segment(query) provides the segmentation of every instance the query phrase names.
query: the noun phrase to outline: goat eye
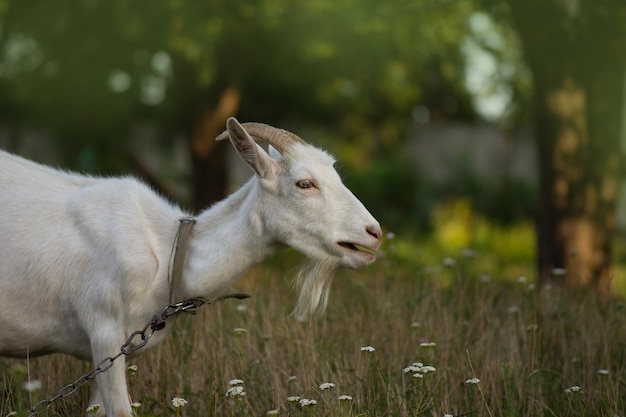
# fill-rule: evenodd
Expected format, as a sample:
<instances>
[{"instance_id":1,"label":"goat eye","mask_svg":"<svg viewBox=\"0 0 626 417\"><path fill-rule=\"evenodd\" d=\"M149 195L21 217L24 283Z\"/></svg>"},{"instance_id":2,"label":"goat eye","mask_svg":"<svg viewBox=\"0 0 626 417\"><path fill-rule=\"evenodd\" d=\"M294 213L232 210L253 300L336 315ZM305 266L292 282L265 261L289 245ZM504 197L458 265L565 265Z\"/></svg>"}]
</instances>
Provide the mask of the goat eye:
<instances>
[{"instance_id":1,"label":"goat eye","mask_svg":"<svg viewBox=\"0 0 626 417\"><path fill-rule=\"evenodd\" d=\"M314 183L310 180L301 180L296 183L296 186L302 189L307 189L313 187Z\"/></svg>"}]
</instances>

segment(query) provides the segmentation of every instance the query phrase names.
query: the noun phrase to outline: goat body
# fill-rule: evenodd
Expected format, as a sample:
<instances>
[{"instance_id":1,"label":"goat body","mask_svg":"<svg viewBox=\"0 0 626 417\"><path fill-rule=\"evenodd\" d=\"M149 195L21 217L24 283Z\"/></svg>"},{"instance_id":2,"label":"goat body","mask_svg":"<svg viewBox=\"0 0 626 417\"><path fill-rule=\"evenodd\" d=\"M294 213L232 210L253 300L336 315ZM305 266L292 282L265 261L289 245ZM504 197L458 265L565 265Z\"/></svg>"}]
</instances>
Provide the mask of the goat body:
<instances>
[{"instance_id":1,"label":"goat body","mask_svg":"<svg viewBox=\"0 0 626 417\"><path fill-rule=\"evenodd\" d=\"M180 218L188 215L133 178L96 178L59 171L0 151L0 355L21 357L63 352L98 363L104 358L115 355L131 333L141 328L170 301L169 279L170 259ZM227 137L256 174L235 193L198 215L190 240L178 297L182 300L193 297L213 298L222 295L247 270L285 245L292 246L310 258L312 265L300 278L301 289L296 311L300 318L321 311L325 305L331 271L338 266L357 268L372 262L381 237L379 224L342 183L333 167L334 162L328 154L305 143L291 133L259 124L241 124L229 118L227 133L217 139ZM123 361L121 357L111 369L97 376L91 403L102 403L108 417L127 417L131 415ZM270 142L270 156L255 143L255 139ZM156 346L166 332L156 332L148 346Z\"/></svg>"}]
</instances>

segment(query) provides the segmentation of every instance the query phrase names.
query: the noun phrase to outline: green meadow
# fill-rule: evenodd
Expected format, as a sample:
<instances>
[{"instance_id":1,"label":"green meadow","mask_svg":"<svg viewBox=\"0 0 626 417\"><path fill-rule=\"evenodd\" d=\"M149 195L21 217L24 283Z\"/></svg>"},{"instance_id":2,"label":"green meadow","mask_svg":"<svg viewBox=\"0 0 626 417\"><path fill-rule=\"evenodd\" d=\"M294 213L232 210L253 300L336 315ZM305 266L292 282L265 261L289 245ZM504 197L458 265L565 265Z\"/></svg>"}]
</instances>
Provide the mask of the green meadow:
<instances>
[{"instance_id":1,"label":"green meadow","mask_svg":"<svg viewBox=\"0 0 626 417\"><path fill-rule=\"evenodd\" d=\"M252 295L245 301L229 300L202 308L197 315L180 316L166 342L144 355L127 360L131 396L138 416L482 416L626 416L626 305L620 295L605 300L591 293L549 286L540 289L533 279L533 234L531 224L504 229L474 220L469 239L453 223L427 236L387 234L377 263L360 271L339 271L334 280L327 314L306 324L289 317L297 295L291 284L301 258L290 250L253 269L236 288ZM0 416L24 415L32 403L54 395L59 389L90 370L90 365L66 356L54 355L25 361L0 358L2 396ZM87 416L89 383L75 395L57 401L43 416Z\"/></svg>"}]
</instances>

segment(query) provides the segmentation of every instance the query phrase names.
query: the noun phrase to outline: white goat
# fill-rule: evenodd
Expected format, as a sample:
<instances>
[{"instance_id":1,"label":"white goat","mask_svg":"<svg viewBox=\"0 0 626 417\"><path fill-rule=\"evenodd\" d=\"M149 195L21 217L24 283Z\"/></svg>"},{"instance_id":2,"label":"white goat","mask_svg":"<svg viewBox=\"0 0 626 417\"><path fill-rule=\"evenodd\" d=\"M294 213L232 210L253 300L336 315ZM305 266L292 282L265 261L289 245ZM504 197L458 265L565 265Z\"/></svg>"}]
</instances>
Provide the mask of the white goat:
<instances>
[{"instance_id":1,"label":"white goat","mask_svg":"<svg viewBox=\"0 0 626 417\"><path fill-rule=\"evenodd\" d=\"M132 178L95 178L58 171L0 151L0 355L22 357L62 352L99 363L102 359L115 355L132 332L141 328L170 301L169 269L172 250L183 211L169 204L146 186ZM227 123L227 130L217 139L228 139L256 175L231 196L198 215L191 235L178 296L179 301L194 297L214 298L223 294L248 269L285 245L293 247L308 257L310 262L299 275L300 295L294 313L300 319L324 310L332 271L339 266L357 268L373 262L382 232L378 223L355 196L343 185L333 166L333 158L289 132L258 123L239 123L232 117ZM126 384L124 358L120 357L111 368L97 377L91 401L103 405L108 417L127 417L132 415ZM163 331L154 334L147 347L155 346L165 336ZM270 144L269 156L254 140L261 140Z\"/></svg>"}]
</instances>

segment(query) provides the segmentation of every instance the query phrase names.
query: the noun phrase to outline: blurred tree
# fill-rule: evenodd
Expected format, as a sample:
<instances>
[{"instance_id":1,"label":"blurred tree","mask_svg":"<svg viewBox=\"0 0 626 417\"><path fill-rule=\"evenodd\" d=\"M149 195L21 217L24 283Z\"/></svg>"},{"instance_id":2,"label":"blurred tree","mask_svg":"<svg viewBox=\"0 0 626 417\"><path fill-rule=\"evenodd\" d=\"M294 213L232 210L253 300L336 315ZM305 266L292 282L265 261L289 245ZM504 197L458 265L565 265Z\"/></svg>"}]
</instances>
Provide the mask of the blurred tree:
<instances>
[{"instance_id":1,"label":"blurred tree","mask_svg":"<svg viewBox=\"0 0 626 417\"><path fill-rule=\"evenodd\" d=\"M88 1L78 2L68 1L37 3L6 0L7 8L2 23L1 79L10 86L13 109L18 109L22 120L27 120L30 125L41 126L55 135L65 164L76 166L83 162L81 168L118 171L124 166L119 162L122 148L127 139L126 128L136 115L138 107L146 104L142 98L146 89L141 85L153 71L150 60L158 50L158 40L150 37L139 37L145 29L137 10L129 9L123 1L108 2ZM96 151L98 155L91 165L88 161Z\"/></svg>"},{"instance_id":2,"label":"blurred tree","mask_svg":"<svg viewBox=\"0 0 626 417\"><path fill-rule=\"evenodd\" d=\"M131 123L142 117L159 123L165 137L182 131L188 139L192 165L194 208L198 209L223 196L226 186L224 147L212 140L223 129L225 118L238 112L243 120L256 119L274 123L289 117L302 121L337 122L341 135L349 139L340 151L357 164L390 151L398 141L415 105L434 91L449 92L456 104L448 107L452 113L473 112L459 80L463 65L458 46L464 32L464 22L472 7L469 0L453 2L396 0L389 2L342 0L291 1L283 0L256 0L248 2L112 0L56 1L38 5L28 1L4 0L0 49L0 88L7 92L3 106L16 114L4 116L41 125L53 132L71 165L97 170L123 170L120 160Z\"/></svg>"},{"instance_id":3,"label":"blurred tree","mask_svg":"<svg viewBox=\"0 0 626 417\"><path fill-rule=\"evenodd\" d=\"M616 229L616 206L624 162L621 141L621 130L626 72L626 3L620 0L505 0L522 42L526 59L534 79L534 126L539 155L541 188L538 218L538 264L540 280L565 279L568 284L609 291L612 272L612 242ZM491 11L503 12L502 3L486 1ZM554 274L564 269L566 274Z\"/></svg>"},{"instance_id":4,"label":"blurred tree","mask_svg":"<svg viewBox=\"0 0 626 417\"><path fill-rule=\"evenodd\" d=\"M419 2L398 0L388 2L343 0L339 1L319 0L284 9L281 21L285 28L275 32L267 50L272 52L266 66L251 80L264 97L278 94L285 102L297 103L296 109L308 117L338 126L337 133L342 135L342 159L353 161L354 165L367 166L372 157L385 157L395 150L411 118L411 113L418 104L423 103L434 109L441 104L433 102L425 103L432 95L440 101L447 94L455 103L448 116L453 117L463 114L473 116L470 104L461 82L463 67L459 44L466 31L465 22L473 7L470 1L444 2L427 0ZM273 106L275 111L289 110Z\"/></svg>"},{"instance_id":5,"label":"blurred tree","mask_svg":"<svg viewBox=\"0 0 626 417\"><path fill-rule=\"evenodd\" d=\"M30 2L8 1L8 9L4 19L3 78L8 80L13 93L13 106L24 110L23 118L52 131L67 165L89 170L122 171L126 169L125 150L131 125L142 118L147 118L158 125L166 137L182 131L188 137L194 187L193 208L199 208L224 196L226 185L224 158L217 152L208 152L216 135L221 131L227 117L235 113L238 101L219 99L223 94L220 88L209 89L216 84L208 69L213 67L215 56L196 46L206 43L212 46L218 42L221 31L209 31L193 43L180 32L187 26L203 27L198 15L189 14L181 17L177 7L180 2L162 2L118 0L104 1L91 0L79 2L55 2L36 5ZM223 20L224 10L215 13Z\"/></svg>"}]
</instances>

